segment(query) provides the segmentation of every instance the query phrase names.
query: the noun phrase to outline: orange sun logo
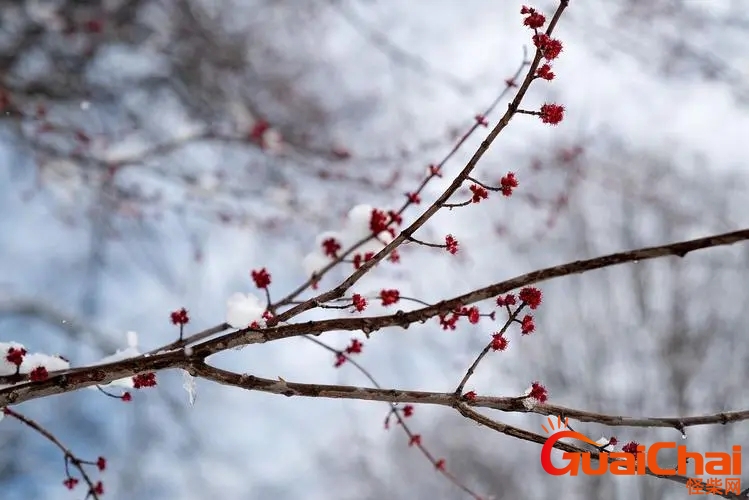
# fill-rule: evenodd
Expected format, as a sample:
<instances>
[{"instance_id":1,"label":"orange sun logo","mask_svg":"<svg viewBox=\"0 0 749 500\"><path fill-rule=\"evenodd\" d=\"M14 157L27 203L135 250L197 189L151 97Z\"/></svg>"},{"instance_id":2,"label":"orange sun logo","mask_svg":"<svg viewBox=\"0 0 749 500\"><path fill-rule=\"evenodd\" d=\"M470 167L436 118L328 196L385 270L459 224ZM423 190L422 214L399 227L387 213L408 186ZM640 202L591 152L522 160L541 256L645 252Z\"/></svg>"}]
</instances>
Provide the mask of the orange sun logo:
<instances>
[{"instance_id":1,"label":"orange sun logo","mask_svg":"<svg viewBox=\"0 0 749 500\"><path fill-rule=\"evenodd\" d=\"M553 433L565 430L569 430L568 423L568 418L563 419L562 421L561 416L557 416L556 423L556 429L553 421L551 415L547 419L549 429L544 425L541 426L547 434L553 434Z\"/></svg>"}]
</instances>

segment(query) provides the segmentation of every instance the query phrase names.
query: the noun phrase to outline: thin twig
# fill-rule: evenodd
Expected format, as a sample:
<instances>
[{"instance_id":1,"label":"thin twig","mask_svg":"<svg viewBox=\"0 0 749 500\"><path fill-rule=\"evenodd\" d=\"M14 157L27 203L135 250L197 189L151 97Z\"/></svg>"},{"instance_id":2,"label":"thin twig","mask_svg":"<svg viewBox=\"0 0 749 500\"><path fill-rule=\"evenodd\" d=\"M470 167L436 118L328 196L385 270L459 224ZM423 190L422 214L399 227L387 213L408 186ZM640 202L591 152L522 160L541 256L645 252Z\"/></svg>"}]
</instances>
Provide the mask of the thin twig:
<instances>
[{"instance_id":1,"label":"thin twig","mask_svg":"<svg viewBox=\"0 0 749 500\"><path fill-rule=\"evenodd\" d=\"M288 304L313 284L317 282L346 256L350 255L352 252L375 237L371 236L357 243L351 248L321 270L295 290L277 303L276 307ZM470 128L458 141L441 161L435 167L434 171L424 178L414 193L419 195L428 183L437 176L442 167L453 157L480 126L477 119ZM314 302L307 301L302 304L294 306L280 315L277 321L285 321L305 310ZM496 99L481 116L489 116L513 86L507 83ZM527 48L523 46L523 60L510 82L514 82L520 75L525 67L531 64L527 59ZM324 303L343 295L345 291L338 294L333 294L324 300L318 295L318 303ZM396 213L401 216L412 203L408 199ZM381 256L377 262L383 258L391 252L392 248L385 252L385 248L380 252ZM541 60L537 53L536 59ZM533 74L534 69L528 73ZM374 266L373 263L367 270Z\"/></svg>"},{"instance_id":2,"label":"thin twig","mask_svg":"<svg viewBox=\"0 0 749 500\"><path fill-rule=\"evenodd\" d=\"M89 488L87 499L90 495L94 500L99 500L99 496L96 491L96 485L82 466L84 462L73 454L71 450L61 443L59 439L46 429L36 422L10 408L6 407L1 410L7 416L12 417L23 423L51 442L62 451L65 461L66 472L70 478L68 471L68 463L72 464L79 472Z\"/></svg>"},{"instance_id":3,"label":"thin twig","mask_svg":"<svg viewBox=\"0 0 749 500\"><path fill-rule=\"evenodd\" d=\"M473 375L478 365L492 347L493 342L490 341L482 350L470 366L457 387L454 393L459 396L462 392L471 376ZM525 303L521 303L514 312L510 314L507 320L498 333L500 335L504 335L508 329L512 324L525 305Z\"/></svg>"}]
</instances>

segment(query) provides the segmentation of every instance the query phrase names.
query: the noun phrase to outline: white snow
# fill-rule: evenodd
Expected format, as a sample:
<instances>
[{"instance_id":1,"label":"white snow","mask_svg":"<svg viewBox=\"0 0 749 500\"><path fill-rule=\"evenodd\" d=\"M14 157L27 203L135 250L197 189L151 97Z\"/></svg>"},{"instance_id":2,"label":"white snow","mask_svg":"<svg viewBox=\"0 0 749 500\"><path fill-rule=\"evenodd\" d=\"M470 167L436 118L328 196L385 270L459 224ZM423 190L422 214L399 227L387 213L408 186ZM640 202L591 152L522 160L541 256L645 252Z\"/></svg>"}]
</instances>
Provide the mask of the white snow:
<instances>
[{"instance_id":1,"label":"white snow","mask_svg":"<svg viewBox=\"0 0 749 500\"><path fill-rule=\"evenodd\" d=\"M265 306L258 297L252 294L244 294L237 292L232 295L227 301L226 322L234 328L245 328L253 322L261 323L263 314L265 310Z\"/></svg>"}]
</instances>

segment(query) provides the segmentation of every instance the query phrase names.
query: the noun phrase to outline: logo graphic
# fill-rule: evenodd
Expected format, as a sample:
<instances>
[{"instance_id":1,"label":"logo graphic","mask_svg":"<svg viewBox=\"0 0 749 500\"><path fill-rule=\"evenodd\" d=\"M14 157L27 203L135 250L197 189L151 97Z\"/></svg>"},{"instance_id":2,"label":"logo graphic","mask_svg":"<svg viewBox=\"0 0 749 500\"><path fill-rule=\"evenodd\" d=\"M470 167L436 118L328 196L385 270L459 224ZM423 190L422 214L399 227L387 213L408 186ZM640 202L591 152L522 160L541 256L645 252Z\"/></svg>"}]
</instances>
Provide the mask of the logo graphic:
<instances>
[{"instance_id":1,"label":"logo graphic","mask_svg":"<svg viewBox=\"0 0 749 500\"><path fill-rule=\"evenodd\" d=\"M548 425L542 425L543 430L549 435L542 448L541 455L541 465L546 473L556 476L569 475L576 476L581 472L586 475L602 475L608 472L614 475L645 475L648 471L660 475L687 475L687 463L694 464L695 474L699 476L706 474L713 476L738 476L731 478L708 478L705 483L699 478L689 478L686 485L690 494L706 494L740 493L741 457L741 446L733 445L731 454L723 452L688 452L686 446L670 442L657 442L648 447L635 443L631 443L623 448L628 451L607 451L613 448L605 439L597 442L578 432L569 429L567 419L556 418L556 426L551 416L547 420ZM567 461L566 466L558 467L552 463L551 452L560 439L571 438L592 446L597 450L598 460L593 459L592 452L562 452L562 458ZM657 462L657 453L663 449L675 449L677 453L676 468L664 468Z\"/></svg>"},{"instance_id":2,"label":"logo graphic","mask_svg":"<svg viewBox=\"0 0 749 500\"><path fill-rule=\"evenodd\" d=\"M554 446L560 439L571 438L585 442L596 447L600 447L597 443L586 436L580 433L568 429L568 418L563 421L558 415L557 420L557 432L554 432L555 428L552 417L548 417L549 430L544 424L542 427L546 434L551 434L542 447L541 456L541 463L544 470L550 475L559 476L569 473L574 476L578 474L580 453L577 454L566 452L562 456L566 459L576 455L579 460L571 460L567 467L562 468L558 468L553 465L551 459L551 452ZM588 463L590 460L590 454L588 453ZM583 470L586 474L585 466Z\"/></svg>"}]
</instances>

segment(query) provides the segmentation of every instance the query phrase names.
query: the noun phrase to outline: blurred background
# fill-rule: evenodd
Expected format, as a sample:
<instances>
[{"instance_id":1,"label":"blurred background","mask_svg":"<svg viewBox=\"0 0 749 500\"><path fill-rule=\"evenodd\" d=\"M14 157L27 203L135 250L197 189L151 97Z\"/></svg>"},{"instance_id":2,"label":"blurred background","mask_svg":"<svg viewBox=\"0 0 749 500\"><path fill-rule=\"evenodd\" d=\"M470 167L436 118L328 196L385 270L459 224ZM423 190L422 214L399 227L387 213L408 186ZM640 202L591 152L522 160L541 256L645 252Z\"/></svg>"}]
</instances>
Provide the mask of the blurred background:
<instances>
[{"instance_id":1,"label":"blurred background","mask_svg":"<svg viewBox=\"0 0 749 500\"><path fill-rule=\"evenodd\" d=\"M253 291L249 270L266 267L273 277L271 294L280 298L307 279L301 262L321 231L340 228L350 207L360 203L394 209L500 92L521 63L531 32L522 26L519 2L479 0L417 2L248 0L3 1L0 8L0 340L22 342L31 351L64 354L74 366L96 361L126 345L126 331L138 331L142 351L175 339L168 313L184 305L191 313L188 333L223 322L228 295ZM633 0L572 2L555 32L565 45L552 82L536 81L523 102L527 110L552 101L566 105L565 121L554 128L529 115L517 115L480 164L474 176L494 186L507 171L515 171L521 185L510 199L495 195L477 205L440 213L418 236L432 242L452 232L462 244L458 256L421 247L403 249L401 264L385 264L353 289L364 294L390 288L433 302L538 268L615 252L738 229L749 225L749 161L745 152L749 117L749 12L741 1ZM18 406L84 457L107 456L106 499L397 499L466 498L419 454L396 427L384 431L385 403L283 398L198 382L196 404L190 406L180 373L162 373L156 390L136 391L130 404L87 390ZM519 395L534 379L545 383L555 404L619 415L680 416L746 408L749 352L749 244L569 277L541 285L545 301L536 314L537 333L521 339L513 330L509 351L488 357L466 388L484 395ZM409 422L431 451L471 488L493 499L553 498L677 499L688 495L684 486L650 477L549 477L540 469L538 445L515 440L467 422L452 409L418 407ZM488 321L443 332L436 321L408 329L379 331L357 358L384 387L451 391L497 326ZM83 492L65 490L62 458L45 440L8 418L0 424L0 487L6 500L80 498ZM333 354L301 338L221 354L211 359L219 367L290 381L370 385L350 364L334 370ZM693 451L718 451L749 442L746 424L687 429L687 445ZM677 431L573 426L591 437L615 435L621 441L682 440ZM433 201L476 148L487 131L480 129L424 194ZM492 417L539 433L543 416L494 413ZM350 343L351 332L334 332L321 339L338 349ZM345 275L342 269L320 283L325 290ZM550 16L557 2L533 4Z\"/></svg>"}]
</instances>

